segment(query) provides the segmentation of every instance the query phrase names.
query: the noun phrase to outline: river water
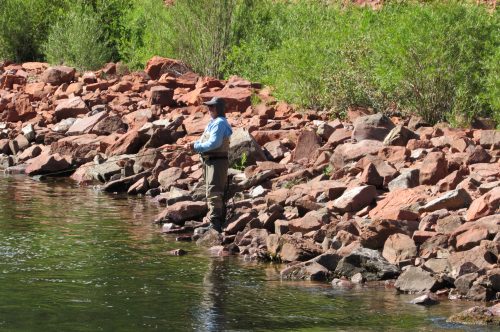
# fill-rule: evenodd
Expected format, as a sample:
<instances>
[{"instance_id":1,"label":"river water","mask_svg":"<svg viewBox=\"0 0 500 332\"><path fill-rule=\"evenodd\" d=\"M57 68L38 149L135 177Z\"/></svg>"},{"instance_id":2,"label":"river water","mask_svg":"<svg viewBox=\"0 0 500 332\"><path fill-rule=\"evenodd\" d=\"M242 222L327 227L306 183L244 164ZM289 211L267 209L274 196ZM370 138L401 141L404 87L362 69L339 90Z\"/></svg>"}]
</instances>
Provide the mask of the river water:
<instances>
[{"instance_id":1,"label":"river water","mask_svg":"<svg viewBox=\"0 0 500 332\"><path fill-rule=\"evenodd\" d=\"M175 242L175 238L162 235L151 222L160 209L145 199L108 195L89 187L79 187L67 180L38 181L25 177L0 177L0 331L256 331L397 331L487 331L486 329L470 328L445 323L446 317L469 307L470 303L445 301L429 309L407 303L415 296L396 295L393 290L366 288L335 290L329 284L305 282L283 282L279 280L279 266L244 262L239 258L212 258L194 244ZM187 256L169 256L167 251L180 248L188 250Z\"/></svg>"}]
</instances>

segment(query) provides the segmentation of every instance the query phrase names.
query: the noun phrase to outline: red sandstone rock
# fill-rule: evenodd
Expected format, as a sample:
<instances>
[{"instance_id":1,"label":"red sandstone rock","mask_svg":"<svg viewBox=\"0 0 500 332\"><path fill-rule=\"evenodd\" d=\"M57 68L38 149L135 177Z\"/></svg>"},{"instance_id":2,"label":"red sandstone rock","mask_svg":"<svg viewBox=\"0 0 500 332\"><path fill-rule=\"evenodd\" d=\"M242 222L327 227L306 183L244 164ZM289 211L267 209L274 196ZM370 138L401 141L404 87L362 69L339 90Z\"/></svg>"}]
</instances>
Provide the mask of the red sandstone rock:
<instances>
[{"instance_id":1,"label":"red sandstone rock","mask_svg":"<svg viewBox=\"0 0 500 332\"><path fill-rule=\"evenodd\" d=\"M206 203L204 202L182 201L169 206L164 211L160 213L156 219L156 222L172 222L176 224L181 224L188 220L194 220L199 219L207 213L208 209Z\"/></svg>"},{"instance_id":2,"label":"red sandstone rock","mask_svg":"<svg viewBox=\"0 0 500 332\"><path fill-rule=\"evenodd\" d=\"M330 161L335 168L339 169L343 167L349 163L356 161L368 155L373 155L377 154L379 150L383 147L383 143L378 141L370 140L364 140L363 142L355 143L346 143L337 147L334 152L332 156Z\"/></svg>"},{"instance_id":3,"label":"red sandstone rock","mask_svg":"<svg viewBox=\"0 0 500 332\"><path fill-rule=\"evenodd\" d=\"M65 134L70 135L77 135L91 132L92 129L102 120L107 117L107 112L100 112L92 116L77 119Z\"/></svg>"},{"instance_id":4,"label":"red sandstone rock","mask_svg":"<svg viewBox=\"0 0 500 332\"><path fill-rule=\"evenodd\" d=\"M206 92L199 95L203 102L208 101L214 97L218 97L224 100L227 113L234 112L244 112L251 104L250 98L252 94L251 90L246 88L226 88L219 91L211 92Z\"/></svg>"},{"instance_id":5,"label":"red sandstone rock","mask_svg":"<svg viewBox=\"0 0 500 332\"><path fill-rule=\"evenodd\" d=\"M471 203L466 215L467 220L470 221L478 219L482 217L487 216L494 213L499 213L500 201L500 187L498 187L478 198Z\"/></svg>"},{"instance_id":6,"label":"red sandstone rock","mask_svg":"<svg viewBox=\"0 0 500 332\"><path fill-rule=\"evenodd\" d=\"M478 227L476 228L472 228L465 232L457 236L456 243L456 247L458 251L468 250L478 245L482 240L486 240L488 237L488 230L485 228Z\"/></svg>"},{"instance_id":7,"label":"red sandstone rock","mask_svg":"<svg viewBox=\"0 0 500 332\"><path fill-rule=\"evenodd\" d=\"M386 259L392 264L396 264L402 261L406 261L417 256L417 248L413 240L408 236L404 234L393 234L387 238L383 249L382 256Z\"/></svg>"},{"instance_id":8,"label":"red sandstone rock","mask_svg":"<svg viewBox=\"0 0 500 332\"><path fill-rule=\"evenodd\" d=\"M319 138L314 131L303 131L298 138L297 142L296 147L293 153L293 160L296 161L303 159L309 160L317 157L316 153L320 146L319 143Z\"/></svg>"},{"instance_id":9,"label":"red sandstone rock","mask_svg":"<svg viewBox=\"0 0 500 332\"><path fill-rule=\"evenodd\" d=\"M434 185L441 179L445 177L448 173L448 165L444 155L442 152L430 152L424 159L423 164L419 167L420 171L420 184L430 185Z\"/></svg>"},{"instance_id":10,"label":"red sandstone rock","mask_svg":"<svg viewBox=\"0 0 500 332\"><path fill-rule=\"evenodd\" d=\"M482 130L481 133L480 140L480 144L486 148L490 148L492 147L497 149L500 148L500 131L496 130Z\"/></svg>"},{"instance_id":11,"label":"red sandstone rock","mask_svg":"<svg viewBox=\"0 0 500 332\"><path fill-rule=\"evenodd\" d=\"M383 141L385 138L394 127L394 125L391 120L381 113L372 115L364 116L357 118L354 122L354 130L352 134L353 139L359 142L365 140L370 140Z\"/></svg>"},{"instance_id":12,"label":"red sandstone rock","mask_svg":"<svg viewBox=\"0 0 500 332\"><path fill-rule=\"evenodd\" d=\"M79 97L74 97L74 98L63 100L59 102L55 110L54 114L58 121L68 118L72 117L76 117L79 115L89 112L89 110L86 105L84 101Z\"/></svg>"},{"instance_id":13,"label":"red sandstone rock","mask_svg":"<svg viewBox=\"0 0 500 332\"><path fill-rule=\"evenodd\" d=\"M421 186L413 188L396 190L388 193L386 197L376 203L378 204L369 213L370 217L374 219L392 219L396 216L405 216L405 211L411 212L402 220L414 220L415 213L410 211L412 211L412 206L420 202L425 202L428 197L428 194L425 187Z\"/></svg>"},{"instance_id":14,"label":"red sandstone rock","mask_svg":"<svg viewBox=\"0 0 500 332\"><path fill-rule=\"evenodd\" d=\"M41 80L46 83L56 86L65 83L70 83L74 78L76 72L74 68L63 66L54 66L56 67L51 67L45 70L41 77Z\"/></svg>"},{"instance_id":15,"label":"red sandstone rock","mask_svg":"<svg viewBox=\"0 0 500 332\"><path fill-rule=\"evenodd\" d=\"M177 76L184 74L190 70L185 64L178 60L166 58L155 56L148 61L146 67L145 72L154 80L159 80L160 76L166 73L174 74L172 75Z\"/></svg>"},{"instance_id":16,"label":"red sandstone rock","mask_svg":"<svg viewBox=\"0 0 500 332\"><path fill-rule=\"evenodd\" d=\"M118 155L123 154L133 154L139 152L139 151L147 141L149 138L148 136L136 130L131 130L124 135L106 150L106 154L110 156Z\"/></svg>"},{"instance_id":17,"label":"red sandstone rock","mask_svg":"<svg viewBox=\"0 0 500 332\"><path fill-rule=\"evenodd\" d=\"M305 234L311 231L318 230L324 225L324 222L329 218L323 214L316 211L312 211L307 213L304 217L298 219L290 220L288 226L290 231L295 232L299 232Z\"/></svg>"},{"instance_id":18,"label":"red sandstone rock","mask_svg":"<svg viewBox=\"0 0 500 332\"><path fill-rule=\"evenodd\" d=\"M338 210L342 212L349 212L358 211L364 207L372 203L375 199L377 195L376 190L374 186L367 185L367 186L356 187L345 191L342 196L336 199L333 203L333 207Z\"/></svg>"},{"instance_id":19,"label":"red sandstone rock","mask_svg":"<svg viewBox=\"0 0 500 332\"><path fill-rule=\"evenodd\" d=\"M448 259L451 267L451 277L456 278L467 273L477 272L480 269L487 269L491 268L496 262L496 258L494 254L489 250L481 246L478 246L474 248L466 251L455 252L451 254Z\"/></svg>"},{"instance_id":20,"label":"red sandstone rock","mask_svg":"<svg viewBox=\"0 0 500 332\"><path fill-rule=\"evenodd\" d=\"M45 174L64 171L69 169L71 164L67 159L63 157L56 153L52 155L47 154L43 154L29 161L29 164L25 170L25 173L31 176L36 175Z\"/></svg>"}]
</instances>

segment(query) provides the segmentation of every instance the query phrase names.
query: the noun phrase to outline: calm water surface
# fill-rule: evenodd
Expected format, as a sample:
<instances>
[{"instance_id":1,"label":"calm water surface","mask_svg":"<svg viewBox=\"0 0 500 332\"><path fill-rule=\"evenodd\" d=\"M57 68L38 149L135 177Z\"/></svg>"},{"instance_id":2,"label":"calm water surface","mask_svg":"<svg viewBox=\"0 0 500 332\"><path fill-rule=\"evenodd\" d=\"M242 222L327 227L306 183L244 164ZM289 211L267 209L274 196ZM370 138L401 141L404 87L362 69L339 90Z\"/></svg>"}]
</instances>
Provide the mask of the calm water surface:
<instances>
[{"instance_id":1,"label":"calm water surface","mask_svg":"<svg viewBox=\"0 0 500 332\"><path fill-rule=\"evenodd\" d=\"M0 331L146 331L150 330L173 331L362 331L488 331L446 324L446 317L472 305L445 301L429 309L409 304L413 296L398 296L391 290L362 288L348 291L333 290L328 284L278 281L279 267L266 264L246 263L237 258L212 258L193 244L175 242L174 238L161 235L151 222L159 208L143 199L108 195L87 187L78 187L71 182L61 180L37 181L24 177L0 177ZM190 254L181 257L169 256L167 251L178 248L186 249Z\"/></svg>"}]
</instances>

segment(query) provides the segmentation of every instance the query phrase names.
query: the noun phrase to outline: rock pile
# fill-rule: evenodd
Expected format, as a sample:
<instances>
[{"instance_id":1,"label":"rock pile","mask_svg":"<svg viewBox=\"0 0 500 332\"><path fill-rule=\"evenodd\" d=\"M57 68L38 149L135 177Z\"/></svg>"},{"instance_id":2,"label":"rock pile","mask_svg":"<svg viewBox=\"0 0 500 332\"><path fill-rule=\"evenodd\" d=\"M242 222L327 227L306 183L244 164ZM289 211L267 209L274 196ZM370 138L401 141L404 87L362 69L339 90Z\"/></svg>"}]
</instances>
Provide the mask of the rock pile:
<instances>
[{"instance_id":1,"label":"rock pile","mask_svg":"<svg viewBox=\"0 0 500 332\"><path fill-rule=\"evenodd\" d=\"M111 64L96 72L78 73L72 68L36 63L0 65L0 167L7 173L24 173L30 175L70 175L79 184L101 183L104 191L148 196L166 208L157 218L165 233L180 234L178 240L198 238L204 243L217 245L211 250L220 254L238 253L248 259L269 259L292 263L281 272L283 277L322 280L338 278L336 283L397 279L394 287L403 292L431 292L449 290L449 297L485 301L497 299L500 294L500 132L494 130L454 129L444 124L429 126L416 117L405 119L370 113L362 109L349 109L347 120L330 120L327 113L295 110L293 106L274 100L269 89L237 77L221 80L197 75L180 61L156 57L147 62L146 71L117 75L117 65ZM215 96L223 98L228 106L227 118L235 129L231 142L230 215L223 234L199 235L206 210L200 158L181 147L200 135L210 118L201 103Z\"/></svg>"}]
</instances>

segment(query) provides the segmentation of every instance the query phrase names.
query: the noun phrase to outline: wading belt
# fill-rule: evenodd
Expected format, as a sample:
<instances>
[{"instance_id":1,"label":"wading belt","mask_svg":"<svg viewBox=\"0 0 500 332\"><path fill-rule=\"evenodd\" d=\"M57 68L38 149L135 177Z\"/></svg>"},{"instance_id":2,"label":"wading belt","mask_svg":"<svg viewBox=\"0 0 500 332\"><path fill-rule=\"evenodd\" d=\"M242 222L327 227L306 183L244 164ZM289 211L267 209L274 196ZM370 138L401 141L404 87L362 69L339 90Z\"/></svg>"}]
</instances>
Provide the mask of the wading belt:
<instances>
[{"instance_id":1,"label":"wading belt","mask_svg":"<svg viewBox=\"0 0 500 332\"><path fill-rule=\"evenodd\" d=\"M227 153L225 154L202 154L201 156L203 160L208 161L213 160L228 159L228 155Z\"/></svg>"}]
</instances>

